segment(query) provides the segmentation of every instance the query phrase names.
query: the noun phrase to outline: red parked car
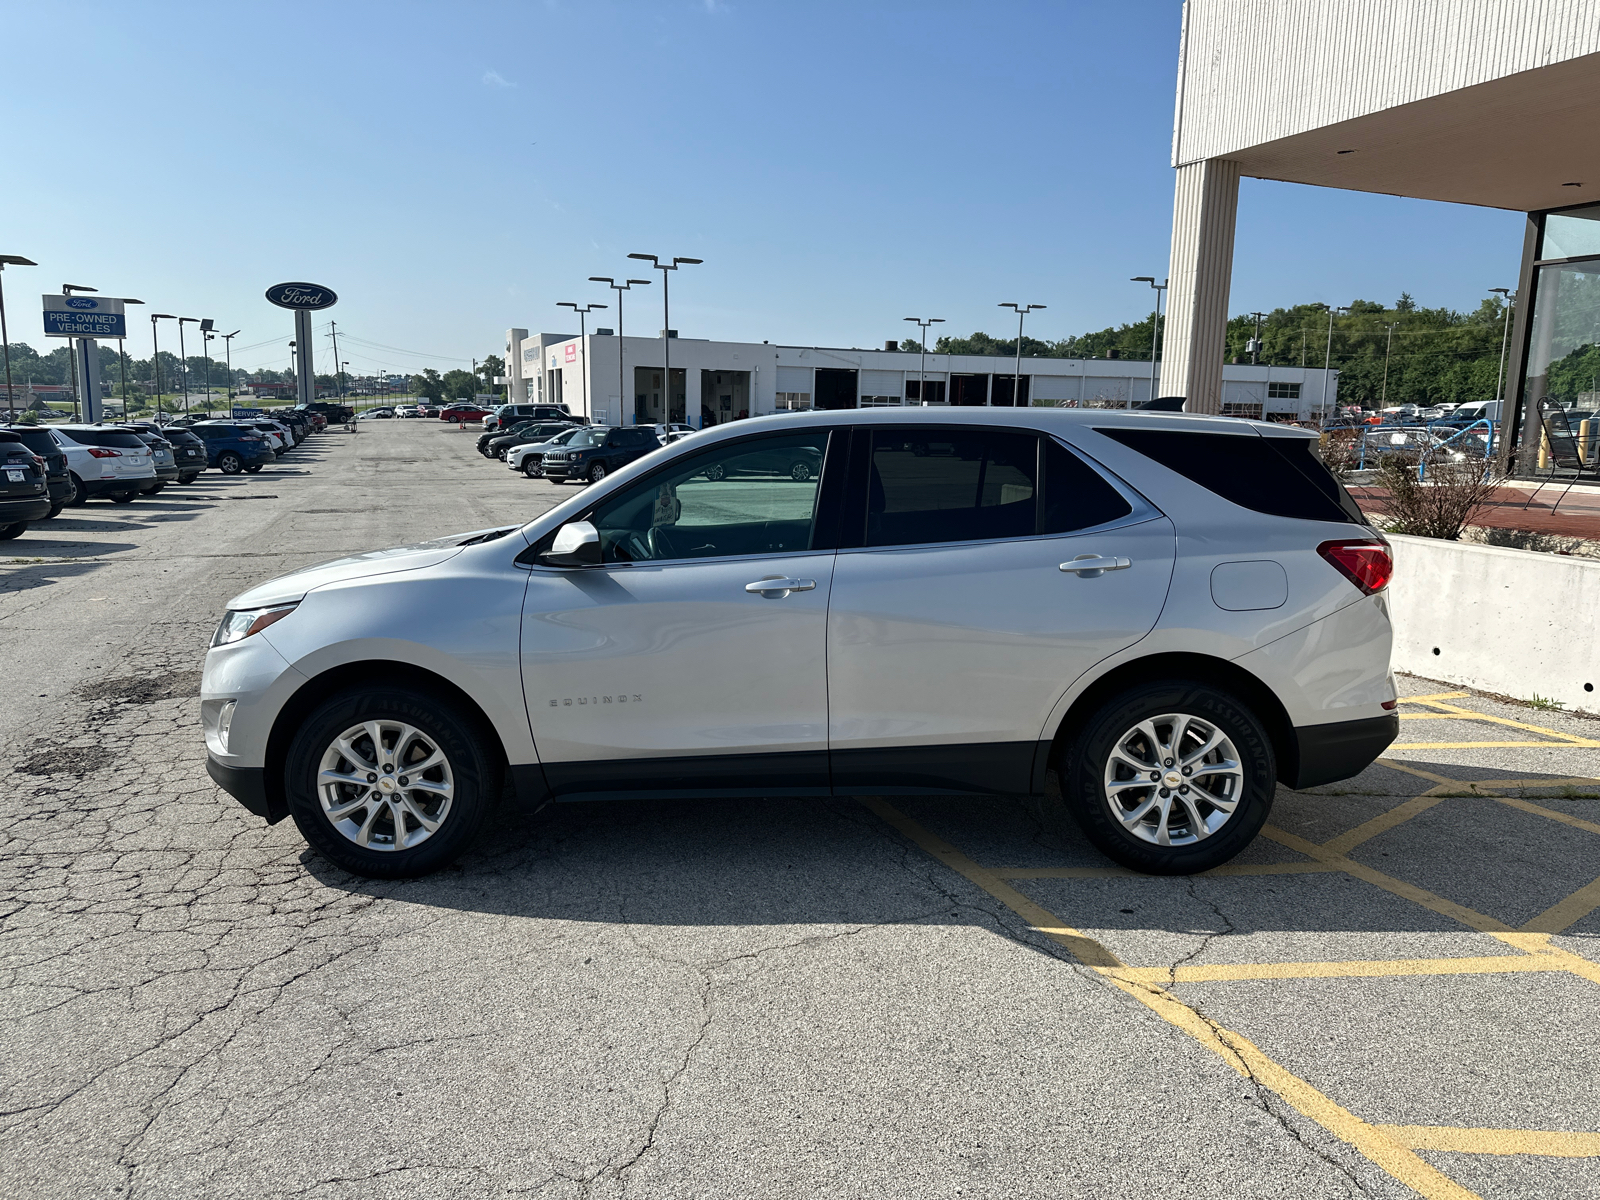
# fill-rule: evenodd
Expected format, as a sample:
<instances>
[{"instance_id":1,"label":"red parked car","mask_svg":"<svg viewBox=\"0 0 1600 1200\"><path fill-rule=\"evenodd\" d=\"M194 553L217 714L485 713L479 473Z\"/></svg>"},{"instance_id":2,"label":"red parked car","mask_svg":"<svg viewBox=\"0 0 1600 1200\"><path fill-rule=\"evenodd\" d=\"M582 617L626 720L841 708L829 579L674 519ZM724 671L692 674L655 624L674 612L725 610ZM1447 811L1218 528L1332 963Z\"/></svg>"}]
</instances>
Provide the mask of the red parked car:
<instances>
[{"instance_id":1,"label":"red parked car","mask_svg":"<svg viewBox=\"0 0 1600 1200\"><path fill-rule=\"evenodd\" d=\"M473 403L457 403L440 410L439 419L443 421L480 421L491 413L491 410L480 407Z\"/></svg>"}]
</instances>

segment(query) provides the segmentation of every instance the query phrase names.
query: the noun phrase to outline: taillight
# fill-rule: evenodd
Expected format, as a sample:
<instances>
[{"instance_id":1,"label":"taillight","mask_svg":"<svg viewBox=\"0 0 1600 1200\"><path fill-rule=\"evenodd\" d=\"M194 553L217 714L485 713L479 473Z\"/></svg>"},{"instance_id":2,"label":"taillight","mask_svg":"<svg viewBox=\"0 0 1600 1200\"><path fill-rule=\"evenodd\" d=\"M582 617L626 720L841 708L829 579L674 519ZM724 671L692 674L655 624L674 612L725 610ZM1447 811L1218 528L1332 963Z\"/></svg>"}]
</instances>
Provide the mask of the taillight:
<instances>
[{"instance_id":1,"label":"taillight","mask_svg":"<svg viewBox=\"0 0 1600 1200\"><path fill-rule=\"evenodd\" d=\"M1393 559L1388 544L1380 539L1362 538L1358 539L1329 541L1318 545L1318 553L1366 594L1371 595L1386 587L1393 575Z\"/></svg>"},{"instance_id":2,"label":"taillight","mask_svg":"<svg viewBox=\"0 0 1600 1200\"><path fill-rule=\"evenodd\" d=\"M104 458L121 457L122 453L117 450L99 447L89 447L88 451L92 457L99 458Z\"/></svg>"}]
</instances>

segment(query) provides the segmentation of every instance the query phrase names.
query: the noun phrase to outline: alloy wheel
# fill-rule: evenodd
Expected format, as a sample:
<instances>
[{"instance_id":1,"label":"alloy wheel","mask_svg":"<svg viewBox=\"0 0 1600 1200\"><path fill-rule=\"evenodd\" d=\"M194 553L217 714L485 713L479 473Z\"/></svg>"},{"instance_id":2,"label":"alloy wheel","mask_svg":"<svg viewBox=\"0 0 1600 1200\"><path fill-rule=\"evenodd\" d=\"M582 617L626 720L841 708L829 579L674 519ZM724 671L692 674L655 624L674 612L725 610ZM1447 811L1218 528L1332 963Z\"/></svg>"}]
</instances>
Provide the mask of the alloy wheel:
<instances>
[{"instance_id":1,"label":"alloy wheel","mask_svg":"<svg viewBox=\"0 0 1600 1200\"><path fill-rule=\"evenodd\" d=\"M448 818L454 797L454 774L449 761L435 739L412 725L380 718L352 726L331 741L321 758L317 778L317 793L327 821L353 844L368 850L392 852L411 849L430 839Z\"/></svg>"},{"instance_id":2,"label":"alloy wheel","mask_svg":"<svg viewBox=\"0 0 1600 1200\"><path fill-rule=\"evenodd\" d=\"M1195 715L1173 713L1144 719L1117 739L1104 767L1104 795L1113 817L1134 837L1161 846L1189 846L1212 836L1228 822L1244 794L1245 773L1234 744L1218 726Z\"/></svg>"}]
</instances>

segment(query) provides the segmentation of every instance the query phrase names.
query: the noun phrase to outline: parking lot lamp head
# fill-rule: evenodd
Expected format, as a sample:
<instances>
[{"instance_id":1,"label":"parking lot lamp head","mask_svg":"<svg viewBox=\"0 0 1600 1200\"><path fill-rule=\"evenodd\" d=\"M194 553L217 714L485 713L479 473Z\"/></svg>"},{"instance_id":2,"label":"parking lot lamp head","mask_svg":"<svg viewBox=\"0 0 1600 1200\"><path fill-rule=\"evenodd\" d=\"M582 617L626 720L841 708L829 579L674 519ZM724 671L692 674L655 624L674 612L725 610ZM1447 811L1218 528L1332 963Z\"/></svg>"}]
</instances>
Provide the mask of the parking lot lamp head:
<instances>
[{"instance_id":1,"label":"parking lot lamp head","mask_svg":"<svg viewBox=\"0 0 1600 1200\"><path fill-rule=\"evenodd\" d=\"M623 293L635 285L648 285L651 281L647 279L628 279L622 283L617 283L613 277L589 277L590 281L603 282L617 292L618 307L616 331L619 362L619 402L618 423L622 424L627 392L625 382L625 344L623 340ZM635 424L639 414L635 413Z\"/></svg>"},{"instance_id":2,"label":"parking lot lamp head","mask_svg":"<svg viewBox=\"0 0 1600 1200\"><path fill-rule=\"evenodd\" d=\"M1023 322L1026 316L1032 311L1045 309L1047 306L1039 304L1020 305L1014 302L1002 302L996 306L1010 308L1017 312L1019 319L1019 329L1016 347L1012 397L1011 402L1013 408L1020 405L1020 361L1022 348Z\"/></svg>"},{"instance_id":3,"label":"parking lot lamp head","mask_svg":"<svg viewBox=\"0 0 1600 1200\"><path fill-rule=\"evenodd\" d=\"M701 265L703 260L685 257L674 257L671 263L663 263L658 255L639 253L629 253L628 258L649 262L663 273L663 326L662 333L664 364L664 374L663 378L665 401L664 419L670 424L672 417L672 405L670 355L671 330L669 277L666 272L677 270L680 265ZM685 423L693 425L686 410L684 417Z\"/></svg>"},{"instance_id":4,"label":"parking lot lamp head","mask_svg":"<svg viewBox=\"0 0 1600 1200\"><path fill-rule=\"evenodd\" d=\"M6 327L3 288L3 272L5 266L36 266L36 262L17 255L0 255L0 353L3 353L7 391L8 419L14 423L15 417L9 354L9 339Z\"/></svg>"},{"instance_id":5,"label":"parking lot lamp head","mask_svg":"<svg viewBox=\"0 0 1600 1200\"><path fill-rule=\"evenodd\" d=\"M580 353L582 357L580 367L583 389L582 394L585 415L591 415L587 390L586 347L586 324L585 319L588 312L607 308L607 305L591 303L580 306L574 302L558 302L558 306L571 308L580 316ZM619 410L622 401L619 395Z\"/></svg>"},{"instance_id":6,"label":"parking lot lamp head","mask_svg":"<svg viewBox=\"0 0 1600 1200\"><path fill-rule=\"evenodd\" d=\"M934 318L907 317L902 320L919 325L919 406L927 406L925 369L927 348L926 344L928 327L936 323L945 323L943 318Z\"/></svg>"}]
</instances>

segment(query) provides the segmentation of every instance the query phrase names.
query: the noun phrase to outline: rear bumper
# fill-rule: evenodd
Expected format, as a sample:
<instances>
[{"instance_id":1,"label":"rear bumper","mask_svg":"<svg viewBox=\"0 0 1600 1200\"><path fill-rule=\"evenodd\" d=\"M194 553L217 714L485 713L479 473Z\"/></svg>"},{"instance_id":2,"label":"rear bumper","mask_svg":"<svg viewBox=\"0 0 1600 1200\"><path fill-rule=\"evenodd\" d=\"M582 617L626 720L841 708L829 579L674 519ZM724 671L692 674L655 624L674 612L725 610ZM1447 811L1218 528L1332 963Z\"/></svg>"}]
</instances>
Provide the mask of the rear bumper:
<instances>
[{"instance_id":1,"label":"rear bumper","mask_svg":"<svg viewBox=\"0 0 1600 1200\"><path fill-rule=\"evenodd\" d=\"M52 504L66 501L73 494L74 486L69 475L57 477L51 477L48 481L48 496Z\"/></svg>"},{"instance_id":2,"label":"rear bumper","mask_svg":"<svg viewBox=\"0 0 1600 1200\"><path fill-rule=\"evenodd\" d=\"M52 506L50 498L46 495L38 495L33 497L14 499L0 499L0 525L8 526L20 522L30 522L47 518Z\"/></svg>"},{"instance_id":3,"label":"rear bumper","mask_svg":"<svg viewBox=\"0 0 1600 1200\"><path fill-rule=\"evenodd\" d=\"M265 767L235 767L219 763L208 754L207 759L207 770L212 779L225 791L241 803L247 810L273 824L288 816L287 803L269 800L265 784Z\"/></svg>"},{"instance_id":4,"label":"rear bumper","mask_svg":"<svg viewBox=\"0 0 1600 1200\"><path fill-rule=\"evenodd\" d=\"M153 480L154 475L137 477L118 477L107 479L83 480L86 497L94 497L125 492L137 492Z\"/></svg>"},{"instance_id":5,"label":"rear bumper","mask_svg":"<svg viewBox=\"0 0 1600 1200\"><path fill-rule=\"evenodd\" d=\"M1294 730L1297 746L1297 761L1294 778L1281 780L1286 786L1298 790L1346 779L1358 774L1373 762L1399 735L1398 713L1351 721L1299 727Z\"/></svg>"}]
</instances>

